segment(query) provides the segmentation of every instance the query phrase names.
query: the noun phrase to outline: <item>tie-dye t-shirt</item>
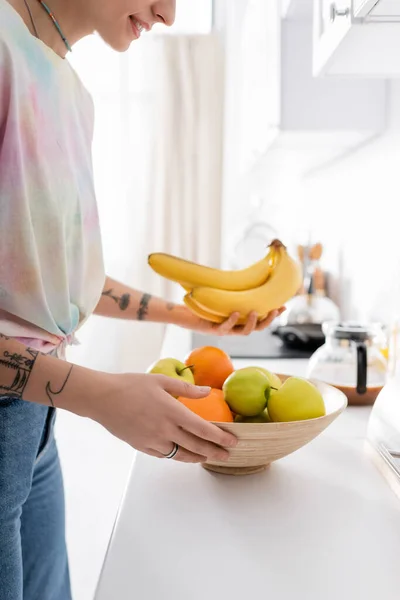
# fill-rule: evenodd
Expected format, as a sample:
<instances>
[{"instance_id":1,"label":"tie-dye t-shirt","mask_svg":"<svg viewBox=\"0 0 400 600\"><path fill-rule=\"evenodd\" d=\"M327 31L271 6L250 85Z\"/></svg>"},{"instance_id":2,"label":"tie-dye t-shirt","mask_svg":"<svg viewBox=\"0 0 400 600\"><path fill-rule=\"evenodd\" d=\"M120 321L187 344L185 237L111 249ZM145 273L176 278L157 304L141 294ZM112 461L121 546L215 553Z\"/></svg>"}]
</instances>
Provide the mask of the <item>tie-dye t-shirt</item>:
<instances>
[{"instance_id":1,"label":"tie-dye t-shirt","mask_svg":"<svg viewBox=\"0 0 400 600\"><path fill-rule=\"evenodd\" d=\"M57 345L63 347L74 338L74 332L93 311L100 297L105 279L98 216L94 190L91 154L93 126L93 109L92 100L68 61L61 58L44 44L32 36L18 13L4 0L0 0L0 332L46 351Z\"/></svg>"}]
</instances>

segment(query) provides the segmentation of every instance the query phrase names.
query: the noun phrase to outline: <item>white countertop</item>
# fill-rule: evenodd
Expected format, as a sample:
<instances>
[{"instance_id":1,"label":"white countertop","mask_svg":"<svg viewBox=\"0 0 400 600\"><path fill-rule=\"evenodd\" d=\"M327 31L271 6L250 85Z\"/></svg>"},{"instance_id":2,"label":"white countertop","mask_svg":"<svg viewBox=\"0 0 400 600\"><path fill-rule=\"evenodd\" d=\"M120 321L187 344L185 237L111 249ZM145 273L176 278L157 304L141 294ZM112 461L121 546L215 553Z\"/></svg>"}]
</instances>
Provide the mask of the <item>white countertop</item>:
<instances>
[{"instance_id":1,"label":"white countertop","mask_svg":"<svg viewBox=\"0 0 400 600\"><path fill-rule=\"evenodd\" d=\"M348 408L336 422L306 447L275 463L265 472L253 476L231 477L207 472L199 466L158 460L139 454L134 464L125 496L120 509L98 587L96 600L240 600L249 597L277 600L377 600L398 600L400 592L400 503L363 452L363 440L369 413L369 408ZM290 366L264 361L257 362L276 371L304 374L302 361L289 360ZM237 361L238 367L249 361Z\"/></svg>"}]
</instances>

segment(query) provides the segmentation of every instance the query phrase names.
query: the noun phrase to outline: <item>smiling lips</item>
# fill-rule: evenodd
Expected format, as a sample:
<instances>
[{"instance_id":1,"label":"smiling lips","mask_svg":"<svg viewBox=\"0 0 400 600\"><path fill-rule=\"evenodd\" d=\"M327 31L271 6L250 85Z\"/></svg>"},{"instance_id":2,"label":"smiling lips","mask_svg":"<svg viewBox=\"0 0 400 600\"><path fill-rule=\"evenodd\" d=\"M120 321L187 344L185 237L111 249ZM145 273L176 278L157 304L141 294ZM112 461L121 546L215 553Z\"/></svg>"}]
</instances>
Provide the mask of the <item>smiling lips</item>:
<instances>
[{"instance_id":1,"label":"smiling lips","mask_svg":"<svg viewBox=\"0 0 400 600\"><path fill-rule=\"evenodd\" d=\"M130 18L131 23L133 31L136 37L139 38L142 32L149 29L149 27L144 24L136 19L135 17L131 15Z\"/></svg>"}]
</instances>

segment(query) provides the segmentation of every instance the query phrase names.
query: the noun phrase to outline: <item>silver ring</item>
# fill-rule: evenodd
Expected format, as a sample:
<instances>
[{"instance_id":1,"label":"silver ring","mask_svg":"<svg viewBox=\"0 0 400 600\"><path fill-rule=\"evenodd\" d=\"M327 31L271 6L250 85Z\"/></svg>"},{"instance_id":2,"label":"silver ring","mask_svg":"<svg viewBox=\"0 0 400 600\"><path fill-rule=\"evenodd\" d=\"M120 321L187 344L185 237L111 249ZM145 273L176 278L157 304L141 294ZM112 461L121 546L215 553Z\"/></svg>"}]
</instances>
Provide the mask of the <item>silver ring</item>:
<instances>
[{"instance_id":1,"label":"silver ring","mask_svg":"<svg viewBox=\"0 0 400 600\"><path fill-rule=\"evenodd\" d=\"M179 448L178 444L174 443L174 446L172 450L169 454L163 456L167 459L171 459L175 457L179 449Z\"/></svg>"}]
</instances>

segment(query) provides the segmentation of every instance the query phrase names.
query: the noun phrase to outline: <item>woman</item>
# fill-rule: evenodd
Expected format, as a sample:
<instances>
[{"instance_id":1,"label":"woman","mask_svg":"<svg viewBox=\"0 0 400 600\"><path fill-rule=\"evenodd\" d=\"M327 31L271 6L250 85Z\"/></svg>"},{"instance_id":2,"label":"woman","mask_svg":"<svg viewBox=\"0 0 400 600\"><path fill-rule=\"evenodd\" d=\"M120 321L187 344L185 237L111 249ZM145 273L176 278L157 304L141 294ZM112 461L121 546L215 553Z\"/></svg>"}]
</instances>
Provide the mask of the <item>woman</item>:
<instances>
[{"instance_id":1,"label":"woman","mask_svg":"<svg viewBox=\"0 0 400 600\"><path fill-rule=\"evenodd\" d=\"M95 31L113 48L121 52L156 23L173 24L176 0L49 0L50 6L39 0L0 0L0 600L67 600L71 598L64 534L64 512L62 480L53 431L56 406L98 421L112 433L144 453L185 462L196 462L211 458L225 459L237 439L188 411L173 396L203 397L208 390L156 375L131 374L113 375L76 366L64 361L64 352L77 330L92 313L112 317L165 322L204 332L248 334L256 328L256 316L251 314L245 326L236 328L237 314L218 327L193 316L184 306L172 305L111 280L104 274L90 153L93 124L93 111L90 97L64 57L74 43ZM274 311L257 329L266 327L278 313Z\"/></svg>"}]
</instances>

